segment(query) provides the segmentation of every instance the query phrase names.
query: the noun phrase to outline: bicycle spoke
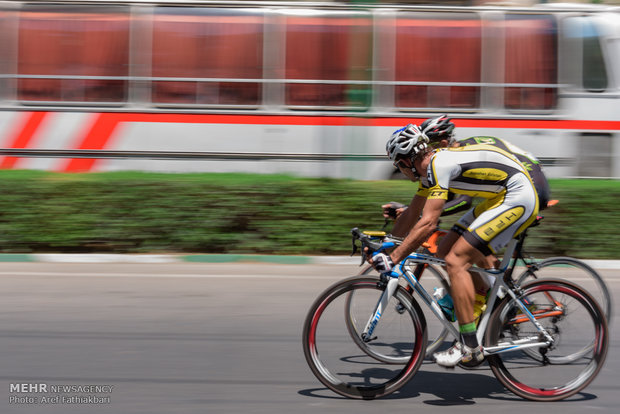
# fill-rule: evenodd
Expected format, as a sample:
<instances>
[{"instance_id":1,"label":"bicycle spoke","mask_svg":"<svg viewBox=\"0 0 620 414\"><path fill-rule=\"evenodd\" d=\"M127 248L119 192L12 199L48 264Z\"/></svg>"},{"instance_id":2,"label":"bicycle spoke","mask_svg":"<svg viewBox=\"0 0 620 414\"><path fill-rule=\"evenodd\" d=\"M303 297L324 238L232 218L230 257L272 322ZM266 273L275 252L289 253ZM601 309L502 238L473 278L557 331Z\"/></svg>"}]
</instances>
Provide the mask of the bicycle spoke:
<instances>
[{"instance_id":1,"label":"bicycle spoke","mask_svg":"<svg viewBox=\"0 0 620 414\"><path fill-rule=\"evenodd\" d=\"M566 280L579 286L586 290L600 306L604 313L609 324L613 315L613 302L607 286L601 277L596 271L580 260L568 257L553 257L545 260L521 274L517 280L519 285L536 279L551 278L560 278Z\"/></svg>"},{"instance_id":2,"label":"bicycle spoke","mask_svg":"<svg viewBox=\"0 0 620 414\"><path fill-rule=\"evenodd\" d=\"M584 388L596 375L600 369L605 357L607 344L607 333L606 324L601 310L589 296L574 285L557 281L541 281L525 286L525 305L539 323L553 338L553 345L523 349L492 356L488 359L494 373L505 386L518 395L535 400L555 400L565 398ZM512 343L527 338L535 342L544 342L545 338L536 327L521 311L512 299L501 304L492 316L493 325L487 333L487 346Z\"/></svg>"},{"instance_id":3,"label":"bicycle spoke","mask_svg":"<svg viewBox=\"0 0 620 414\"><path fill-rule=\"evenodd\" d=\"M383 292L377 285L377 278L358 278L335 285L319 298L310 311L304 327L304 349L307 361L318 379L331 389L343 395L353 398L374 398L391 393L405 384L416 372L423 358L423 345L425 341L424 321L420 316L419 306L413 304L410 297L402 287L396 291L376 324L372 339L364 343L368 350L392 357L400 362L383 362L362 351L347 332L345 320L346 315L355 318L365 325L369 318L373 314L380 296ZM352 299L347 304L347 296L353 291Z\"/></svg>"},{"instance_id":4,"label":"bicycle spoke","mask_svg":"<svg viewBox=\"0 0 620 414\"><path fill-rule=\"evenodd\" d=\"M449 332L426 305L421 306L425 317L427 329L427 335L428 339L427 343L426 356L429 357L443 344ZM433 292L434 288L444 287L448 288L447 280L442 276L441 271L436 266L426 265L419 280L421 284L429 294ZM359 336L364 326L362 321L358 321L350 317L347 321L349 329L354 339ZM376 348L374 352L366 348L365 344L360 341L358 344L364 352L368 351L370 355L385 362L389 362L394 356L387 355L381 353L380 349ZM370 266L368 266L359 273L362 275L376 274L376 271ZM413 289L407 285L406 289L414 298L418 298L417 293L412 293ZM404 356L396 356L396 360L390 362L401 362Z\"/></svg>"}]
</instances>

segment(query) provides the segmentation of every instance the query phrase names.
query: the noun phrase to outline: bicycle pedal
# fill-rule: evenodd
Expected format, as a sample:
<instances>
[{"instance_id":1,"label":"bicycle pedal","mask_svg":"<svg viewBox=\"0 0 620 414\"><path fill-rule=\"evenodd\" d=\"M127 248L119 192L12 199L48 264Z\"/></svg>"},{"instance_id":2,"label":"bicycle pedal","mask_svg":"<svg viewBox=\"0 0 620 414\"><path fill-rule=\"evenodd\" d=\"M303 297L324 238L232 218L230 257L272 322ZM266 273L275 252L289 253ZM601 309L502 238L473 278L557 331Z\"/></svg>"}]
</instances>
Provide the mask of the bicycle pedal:
<instances>
[{"instance_id":1,"label":"bicycle pedal","mask_svg":"<svg viewBox=\"0 0 620 414\"><path fill-rule=\"evenodd\" d=\"M462 368L467 370L471 370L475 369L484 363L486 359L484 359L480 361L473 360L466 363L460 362L459 361L458 366Z\"/></svg>"}]
</instances>

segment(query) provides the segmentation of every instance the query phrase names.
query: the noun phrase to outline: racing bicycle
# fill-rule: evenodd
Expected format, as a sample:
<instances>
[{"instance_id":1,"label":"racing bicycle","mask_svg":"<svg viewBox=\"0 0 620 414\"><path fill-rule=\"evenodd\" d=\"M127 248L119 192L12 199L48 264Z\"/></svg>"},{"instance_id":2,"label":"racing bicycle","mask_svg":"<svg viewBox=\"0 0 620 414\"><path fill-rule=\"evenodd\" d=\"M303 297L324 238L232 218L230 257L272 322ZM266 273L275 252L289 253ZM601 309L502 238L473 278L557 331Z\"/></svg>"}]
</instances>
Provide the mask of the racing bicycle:
<instances>
[{"instance_id":1,"label":"racing bicycle","mask_svg":"<svg viewBox=\"0 0 620 414\"><path fill-rule=\"evenodd\" d=\"M417 266L443 266L443 260L424 253L413 253L395 266L395 271L389 276L355 276L333 284L318 297L310 308L303 327L303 347L306 360L315 376L329 389L349 398L372 399L388 395L402 388L420 368L427 349L427 321L419 301L430 310L430 314L444 327L448 334L458 340L458 330L444 314L436 299L420 283L414 273ZM499 270L471 269L485 277L495 279L477 329L478 340L483 345L485 358L495 376L507 389L524 398L537 401L554 401L564 399L584 389L596 376L604 363L609 342L606 318L596 300L579 286L564 280L542 279L521 284L513 275L514 267L510 265L512 256L523 244L524 237L510 241ZM352 229L353 239L372 252L393 248L395 243ZM406 285L415 291L415 296L406 290ZM347 326L355 326L354 333Z\"/></svg>"},{"instance_id":2,"label":"racing bicycle","mask_svg":"<svg viewBox=\"0 0 620 414\"><path fill-rule=\"evenodd\" d=\"M529 281L547 278L554 278L565 279L574 283L585 289L599 304L607 320L608 325L610 325L613 313L613 301L608 287L599 273L586 263L576 258L560 256L537 260L526 253L523 248L528 228L519 237L510 266L513 274L519 268L520 273L516 278L516 284L521 285ZM417 280L429 291L436 287L443 287L449 292L449 282L440 266L426 263L415 265L412 271ZM424 308L427 324L428 339L426 355L430 356L442 345L448 335L448 331L442 324L430 317L430 309ZM438 226L420 248L419 252L433 256L437 252L439 240L449 233ZM365 231L366 235L377 238L382 238L384 242L392 243L396 246L401 243L402 239L388 234L382 231ZM352 317L347 317L347 327L353 337L357 338L359 333L355 325L351 323ZM363 276L377 273L370 264L366 264L357 275ZM541 223L543 216L538 216L530 228L537 226ZM405 285L405 289L412 295L414 291L411 286ZM550 205L554 205L558 202L554 200Z\"/></svg>"}]
</instances>

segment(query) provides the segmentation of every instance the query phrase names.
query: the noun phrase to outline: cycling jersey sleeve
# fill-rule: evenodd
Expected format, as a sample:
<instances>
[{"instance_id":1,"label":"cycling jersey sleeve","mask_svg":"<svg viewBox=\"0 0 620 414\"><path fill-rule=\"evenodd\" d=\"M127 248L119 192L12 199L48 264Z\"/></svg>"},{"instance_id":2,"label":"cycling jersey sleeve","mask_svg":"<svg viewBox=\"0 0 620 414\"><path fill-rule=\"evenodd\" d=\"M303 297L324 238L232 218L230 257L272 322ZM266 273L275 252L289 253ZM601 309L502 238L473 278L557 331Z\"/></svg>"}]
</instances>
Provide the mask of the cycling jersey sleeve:
<instances>
[{"instance_id":1,"label":"cycling jersey sleeve","mask_svg":"<svg viewBox=\"0 0 620 414\"><path fill-rule=\"evenodd\" d=\"M459 166L450 163L442 162L441 151L433 156L428 166L427 174L429 185L429 193L427 197L429 199L441 199L448 200L449 187L451 178L456 171L457 175Z\"/></svg>"},{"instance_id":2,"label":"cycling jersey sleeve","mask_svg":"<svg viewBox=\"0 0 620 414\"><path fill-rule=\"evenodd\" d=\"M428 197L429 191L428 182L425 180L420 179L422 180L419 181L419 186L416 195L426 198Z\"/></svg>"}]
</instances>

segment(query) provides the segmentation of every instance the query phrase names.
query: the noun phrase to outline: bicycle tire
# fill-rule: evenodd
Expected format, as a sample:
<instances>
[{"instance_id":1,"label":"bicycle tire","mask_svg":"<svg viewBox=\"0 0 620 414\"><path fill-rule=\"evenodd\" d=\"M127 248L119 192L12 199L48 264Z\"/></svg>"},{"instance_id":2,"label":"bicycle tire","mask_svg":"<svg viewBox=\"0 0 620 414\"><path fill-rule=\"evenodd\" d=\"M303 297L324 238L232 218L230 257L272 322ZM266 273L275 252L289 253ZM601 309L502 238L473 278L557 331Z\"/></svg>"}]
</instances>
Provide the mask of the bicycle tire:
<instances>
[{"instance_id":1,"label":"bicycle tire","mask_svg":"<svg viewBox=\"0 0 620 414\"><path fill-rule=\"evenodd\" d=\"M569 257L553 257L544 260L532 266L524 271L517 279L517 284L522 284L529 279L538 279L551 277L556 278L565 279L563 273L566 273L566 268L571 268L580 270L579 275L576 279L569 279L568 281L583 287L599 304L605 315L609 326L613 315L613 301L608 288L601 276L592 268L581 260Z\"/></svg>"},{"instance_id":2,"label":"bicycle tire","mask_svg":"<svg viewBox=\"0 0 620 414\"><path fill-rule=\"evenodd\" d=\"M585 388L596 376L602 367L607 353L609 339L606 319L600 307L588 293L576 285L565 281L546 279L529 283L522 287L523 291L522 297L528 300L528 306L533 314L537 312L537 319L555 339L554 344L549 348L539 348L540 355L572 353L574 348L583 349L589 342L588 336L592 335L594 341L587 355L582 355L580 359L562 364L555 364L543 358L543 362L533 359L522 351L518 350L488 356L487 360L494 375L510 391L523 398L535 401L558 401L571 396ZM526 331L534 326L528 319L516 315L521 311L510 297L505 297L491 316L491 321L485 336L485 346L490 347L500 343L509 344L514 340L519 338L519 333L525 329L525 337L538 333L536 329L531 329L531 334ZM551 295L558 306L549 308L547 295ZM515 330L513 325L518 325L519 329Z\"/></svg>"},{"instance_id":3,"label":"bicycle tire","mask_svg":"<svg viewBox=\"0 0 620 414\"><path fill-rule=\"evenodd\" d=\"M333 391L348 398L359 399L374 399L390 394L405 385L418 370L424 358L424 346L426 339L425 318L419 306L411 297L402 286L398 287L376 326L377 336L381 335L379 346L383 344L397 348L405 346L411 350L409 359L398 367L388 364L383 365L366 354L360 355L360 349L354 343L343 325L345 296L351 291L356 291L358 299L366 298L368 302L365 311L368 318L373 314L378 300L385 289L378 282L378 278L356 276L334 284L327 289L315 300L308 313L303 326L303 347L305 358L311 370L320 382ZM388 326L382 324L393 307L393 301L399 301L403 304L404 313L400 315L403 321L407 320L408 325L400 332L407 336L409 343L404 344L397 331L398 339L392 344L385 341ZM363 289L367 295L361 294Z\"/></svg>"},{"instance_id":4,"label":"bicycle tire","mask_svg":"<svg viewBox=\"0 0 620 414\"><path fill-rule=\"evenodd\" d=\"M438 321L436 317L428 307L422 307L425 317L427 325L427 336L428 340L425 355L429 358L444 342L449 333L448 329ZM362 351L382 362L391 363L402 363L405 357L398 358L394 359L386 355L383 355L368 348L360 336L360 330L364 328L366 321L357 321L348 313L345 320L347 324L347 328L352 338ZM442 275L441 271L432 265L428 265L424 270L423 275L430 272L434 277L430 280L428 276L423 280L426 285L425 289L431 294L430 287L442 287L449 289L448 281ZM371 265L367 265L357 275L364 276L376 271ZM411 295L411 289L407 285L406 290ZM349 293L349 297L353 294ZM422 278L420 280L422 284Z\"/></svg>"}]
</instances>

